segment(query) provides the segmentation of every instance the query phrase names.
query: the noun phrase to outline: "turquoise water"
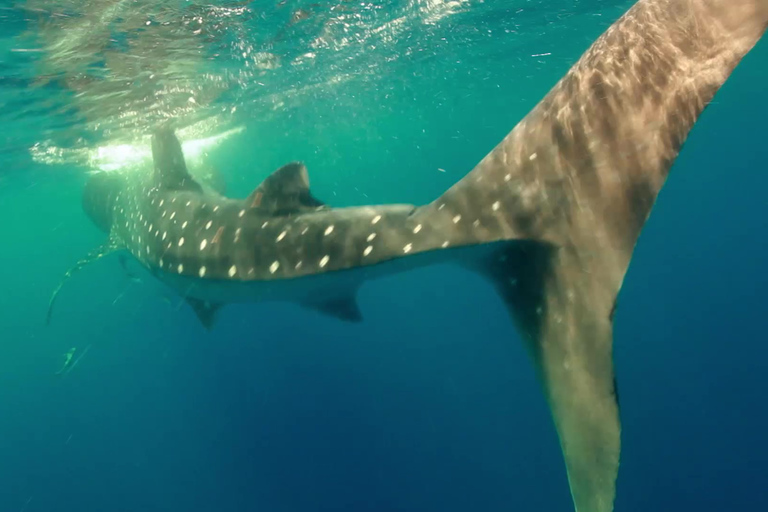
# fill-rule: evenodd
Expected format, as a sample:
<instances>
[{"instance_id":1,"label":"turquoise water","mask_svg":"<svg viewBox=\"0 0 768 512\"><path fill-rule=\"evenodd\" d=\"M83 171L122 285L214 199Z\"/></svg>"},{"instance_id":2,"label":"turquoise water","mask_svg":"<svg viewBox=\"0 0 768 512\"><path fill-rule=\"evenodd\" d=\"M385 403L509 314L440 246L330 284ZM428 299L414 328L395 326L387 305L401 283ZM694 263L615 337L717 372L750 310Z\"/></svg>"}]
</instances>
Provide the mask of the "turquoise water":
<instances>
[{"instance_id":1,"label":"turquoise water","mask_svg":"<svg viewBox=\"0 0 768 512\"><path fill-rule=\"evenodd\" d=\"M88 171L124 157L113 145L134 143L155 121L171 114L188 126L187 141L236 132L208 149L204 161L225 175L230 196L246 196L272 169L297 158L308 163L314 195L336 206L390 202L426 203L462 177L525 115L599 34L632 3L626 1L380 2L333 5L217 2L218 8L186 2L0 2L0 211L3 251L0 256L0 511L487 510L569 510L571 501L555 433L526 355L500 301L485 281L453 267L433 267L366 284L359 296L365 322L351 326L284 304L227 306L212 333L203 332L188 309L149 277L129 278L113 257L90 266L64 288L51 327L43 326L49 295L67 269L104 238L82 213L79 196ZM768 48L765 39L742 63L697 124L642 235L620 299L616 320L615 358L622 402L623 456L616 510L766 510L768 354L766 348L768 217L765 132ZM77 366L57 375L72 348ZM125 51L125 40L135 40L140 51Z\"/></svg>"}]
</instances>

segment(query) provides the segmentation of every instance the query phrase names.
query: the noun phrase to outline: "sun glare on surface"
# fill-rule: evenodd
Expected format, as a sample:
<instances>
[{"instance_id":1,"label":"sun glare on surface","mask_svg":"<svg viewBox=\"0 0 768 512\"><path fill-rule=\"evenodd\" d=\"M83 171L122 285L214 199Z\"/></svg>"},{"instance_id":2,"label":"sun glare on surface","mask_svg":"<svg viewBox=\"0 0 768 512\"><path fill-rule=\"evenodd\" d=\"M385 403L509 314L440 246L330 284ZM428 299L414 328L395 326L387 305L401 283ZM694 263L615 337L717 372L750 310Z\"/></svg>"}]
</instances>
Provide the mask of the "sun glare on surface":
<instances>
[{"instance_id":1,"label":"sun glare on surface","mask_svg":"<svg viewBox=\"0 0 768 512\"><path fill-rule=\"evenodd\" d=\"M93 149L89 156L89 164L95 170L101 172L111 172L133 168L150 163L152 158L150 141L148 137L133 144L118 144L102 146ZM231 136L243 131L244 127L240 126L212 136L182 141L182 150L188 164L194 165L209 151L213 149ZM184 131L180 131L180 136L184 137Z\"/></svg>"}]
</instances>

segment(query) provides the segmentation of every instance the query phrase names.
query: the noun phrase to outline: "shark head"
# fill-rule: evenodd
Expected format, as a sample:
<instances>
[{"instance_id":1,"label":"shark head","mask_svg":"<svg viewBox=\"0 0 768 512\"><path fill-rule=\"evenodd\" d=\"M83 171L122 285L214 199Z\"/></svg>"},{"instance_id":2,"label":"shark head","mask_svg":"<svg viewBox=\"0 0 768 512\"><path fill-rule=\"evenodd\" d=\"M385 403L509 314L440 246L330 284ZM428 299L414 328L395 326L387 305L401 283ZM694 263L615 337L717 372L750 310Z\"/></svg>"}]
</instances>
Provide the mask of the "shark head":
<instances>
[{"instance_id":1,"label":"shark head","mask_svg":"<svg viewBox=\"0 0 768 512\"><path fill-rule=\"evenodd\" d=\"M84 211L89 218L98 228L106 233L110 232L112 228L114 217L115 205L123 185L123 180L116 173L100 172L92 175L88 180L85 185L82 196L82 206Z\"/></svg>"}]
</instances>

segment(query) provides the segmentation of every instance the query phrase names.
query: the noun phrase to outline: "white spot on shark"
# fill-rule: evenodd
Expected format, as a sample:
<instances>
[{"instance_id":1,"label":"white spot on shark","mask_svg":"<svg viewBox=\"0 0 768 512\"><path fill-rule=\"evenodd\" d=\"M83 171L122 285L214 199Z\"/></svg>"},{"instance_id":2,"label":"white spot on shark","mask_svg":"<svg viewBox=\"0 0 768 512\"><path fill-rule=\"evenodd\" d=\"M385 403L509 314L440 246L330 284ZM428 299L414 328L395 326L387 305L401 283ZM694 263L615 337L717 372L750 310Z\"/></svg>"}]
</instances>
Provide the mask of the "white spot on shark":
<instances>
[{"instance_id":1,"label":"white spot on shark","mask_svg":"<svg viewBox=\"0 0 768 512\"><path fill-rule=\"evenodd\" d=\"M210 229L212 225L212 221L209 220L206 225L206 230Z\"/></svg>"},{"instance_id":2,"label":"white spot on shark","mask_svg":"<svg viewBox=\"0 0 768 512\"><path fill-rule=\"evenodd\" d=\"M457 215L453 217L453 223L456 224L461 220L461 215Z\"/></svg>"},{"instance_id":3,"label":"white spot on shark","mask_svg":"<svg viewBox=\"0 0 768 512\"><path fill-rule=\"evenodd\" d=\"M269 267L270 273L274 274L278 269L280 265L278 261L274 261Z\"/></svg>"},{"instance_id":4,"label":"white spot on shark","mask_svg":"<svg viewBox=\"0 0 768 512\"><path fill-rule=\"evenodd\" d=\"M407 254L408 253L412 250L412 245L410 242L403 247L403 252Z\"/></svg>"},{"instance_id":5,"label":"white spot on shark","mask_svg":"<svg viewBox=\"0 0 768 512\"><path fill-rule=\"evenodd\" d=\"M418 225L414 227L413 232L415 234L419 233L420 232L422 228L422 224L418 224Z\"/></svg>"},{"instance_id":6,"label":"white spot on shark","mask_svg":"<svg viewBox=\"0 0 768 512\"><path fill-rule=\"evenodd\" d=\"M493 211L498 211L500 207L500 203L501 202L497 201L493 203L492 206Z\"/></svg>"},{"instance_id":7,"label":"white spot on shark","mask_svg":"<svg viewBox=\"0 0 768 512\"><path fill-rule=\"evenodd\" d=\"M180 247L184 245L184 241L185 241L184 237L181 237L178 242L178 246Z\"/></svg>"},{"instance_id":8,"label":"white spot on shark","mask_svg":"<svg viewBox=\"0 0 768 512\"><path fill-rule=\"evenodd\" d=\"M372 219L371 223L375 225L376 224L381 220L381 215L377 215Z\"/></svg>"},{"instance_id":9,"label":"white spot on shark","mask_svg":"<svg viewBox=\"0 0 768 512\"><path fill-rule=\"evenodd\" d=\"M205 276L207 270L205 266L201 266L203 267L200 267L198 274L201 278Z\"/></svg>"},{"instance_id":10,"label":"white spot on shark","mask_svg":"<svg viewBox=\"0 0 768 512\"><path fill-rule=\"evenodd\" d=\"M184 268L183 265L184 264L179 264L177 268L177 270L179 274L183 273Z\"/></svg>"},{"instance_id":11,"label":"white spot on shark","mask_svg":"<svg viewBox=\"0 0 768 512\"><path fill-rule=\"evenodd\" d=\"M368 256L372 251L373 250L373 246L370 245L366 247L363 253L364 256Z\"/></svg>"},{"instance_id":12,"label":"white spot on shark","mask_svg":"<svg viewBox=\"0 0 768 512\"><path fill-rule=\"evenodd\" d=\"M228 272L228 274L230 278L234 277L237 273L237 268L234 264L233 266L231 266Z\"/></svg>"},{"instance_id":13,"label":"white spot on shark","mask_svg":"<svg viewBox=\"0 0 768 512\"><path fill-rule=\"evenodd\" d=\"M326 266L329 260L329 255L326 255L320 260L319 265L322 269L323 268Z\"/></svg>"},{"instance_id":14,"label":"white spot on shark","mask_svg":"<svg viewBox=\"0 0 768 512\"><path fill-rule=\"evenodd\" d=\"M331 225L327 227L324 232L324 236L328 236L329 235L333 232L334 228L334 225Z\"/></svg>"},{"instance_id":15,"label":"white spot on shark","mask_svg":"<svg viewBox=\"0 0 768 512\"><path fill-rule=\"evenodd\" d=\"M285 237L287 233L287 231L283 231L277 236L276 241L278 242L282 240Z\"/></svg>"},{"instance_id":16,"label":"white spot on shark","mask_svg":"<svg viewBox=\"0 0 768 512\"><path fill-rule=\"evenodd\" d=\"M205 249L208 243L206 239L203 239L200 244L200 249L201 251Z\"/></svg>"}]
</instances>

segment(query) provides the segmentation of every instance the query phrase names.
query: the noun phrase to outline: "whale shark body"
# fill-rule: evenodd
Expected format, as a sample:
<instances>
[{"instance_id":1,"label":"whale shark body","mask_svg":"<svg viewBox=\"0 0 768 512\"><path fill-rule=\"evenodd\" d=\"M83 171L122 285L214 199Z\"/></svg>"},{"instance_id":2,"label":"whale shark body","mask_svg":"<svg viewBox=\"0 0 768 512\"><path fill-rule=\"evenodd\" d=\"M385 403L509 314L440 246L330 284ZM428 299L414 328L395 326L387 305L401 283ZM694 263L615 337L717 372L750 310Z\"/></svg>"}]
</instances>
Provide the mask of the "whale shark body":
<instances>
[{"instance_id":1,"label":"whale shark body","mask_svg":"<svg viewBox=\"0 0 768 512\"><path fill-rule=\"evenodd\" d=\"M292 162L269 176L246 200L235 200L208 190L188 174L179 143L171 129L159 129L152 138L154 168L145 174L106 173L94 175L84 189L83 208L110 239L75 268L114 250L124 250L186 298L204 324L211 328L217 308L236 301L290 300L345 320L360 321L354 292L367 279L435 262L456 261L488 278L507 305L534 362L559 435L575 509L579 512L612 511L620 450L620 425L612 357L612 324L617 296L639 235L671 167L695 121L745 54L757 43L768 25L768 0L640 0L592 45L552 90L470 173L433 202L424 206L388 205L336 209L313 197L304 165Z\"/></svg>"}]
</instances>

